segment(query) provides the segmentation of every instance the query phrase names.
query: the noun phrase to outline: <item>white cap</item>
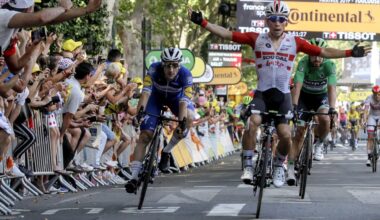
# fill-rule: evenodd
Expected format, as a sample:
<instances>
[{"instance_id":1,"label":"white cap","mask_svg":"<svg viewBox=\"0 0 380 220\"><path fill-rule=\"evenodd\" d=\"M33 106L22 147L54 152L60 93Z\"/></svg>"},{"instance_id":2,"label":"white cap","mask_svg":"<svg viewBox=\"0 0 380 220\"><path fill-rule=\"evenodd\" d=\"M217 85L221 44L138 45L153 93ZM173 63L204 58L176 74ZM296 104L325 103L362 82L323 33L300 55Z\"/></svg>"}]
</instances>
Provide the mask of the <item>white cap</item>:
<instances>
[{"instance_id":1,"label":"white cap","mask_svg":"<svg viewBox=\"0 0 380 220\"><path fill-rule=\"evenodd\" d=\"M34 5L34 0L10 0L8 4L12 7L18 9L26 9Z\"/></svg>"}]
</instances>

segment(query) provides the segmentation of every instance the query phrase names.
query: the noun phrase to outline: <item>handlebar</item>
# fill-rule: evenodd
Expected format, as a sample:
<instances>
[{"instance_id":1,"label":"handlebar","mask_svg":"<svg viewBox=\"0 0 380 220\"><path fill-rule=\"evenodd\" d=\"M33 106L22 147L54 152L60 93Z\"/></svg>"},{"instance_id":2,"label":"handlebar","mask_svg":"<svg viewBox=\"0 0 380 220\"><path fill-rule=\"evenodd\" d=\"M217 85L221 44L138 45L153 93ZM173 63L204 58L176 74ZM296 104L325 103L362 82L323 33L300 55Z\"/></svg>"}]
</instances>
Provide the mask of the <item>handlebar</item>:
<instances>
[{"instance_id":1,"label":"handlebar","mask_svg":"<svg viewBox=\"0 0 380 220\"><path fill-rule=\"evenodd\" d=\"M289 112L285 114L281 113L278 113L278 111L270 110L268 112L257 110L252 109L251 112L253 114L257 114L267 116L280 117L284 117L289 120L293 118L293 113Z\"/></svg>"},{"instance_id":2,"label":"handlebar","mask_svg":"<svg viewBox=\"0 0 380 220\"><path fill-rule=\"evenodd\" d=\"M336 113L332 114L328 113L317 112L313 111L304 111L300 110L296 112L301 113L312 115L310 116L321 115L329 115L330 117L330 130L332 130L335 125L334 116L338 114Z\"/></svg>"}]
</instances>

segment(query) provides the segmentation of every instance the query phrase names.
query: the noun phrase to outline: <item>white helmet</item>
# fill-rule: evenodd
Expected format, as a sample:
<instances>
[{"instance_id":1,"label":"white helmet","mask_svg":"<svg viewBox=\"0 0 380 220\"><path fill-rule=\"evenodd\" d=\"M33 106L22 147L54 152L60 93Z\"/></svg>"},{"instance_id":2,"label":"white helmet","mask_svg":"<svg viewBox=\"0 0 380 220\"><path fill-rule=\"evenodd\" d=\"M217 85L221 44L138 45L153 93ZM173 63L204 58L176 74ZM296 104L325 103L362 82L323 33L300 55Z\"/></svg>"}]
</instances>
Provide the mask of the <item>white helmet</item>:
<instances>
[{"instance_id":1,"label":"white helmet","mask_svg":"<svg viewBox=\"0 0 380 220\"><path fill-rule=\"evenodd\" d=\"M182 53L180 49L179 48L175 48L171 47L170 48L166 48L162 51L161 56L161 61L164 62L181 62L182 60Z\"/></svg>"},{"instance_id":2,"label":"white helmet","mask_svg":"<svg viewBox=\"0 0 380 220\"><path fill-rule=\"evenodd\" d=\"M287 5L287 4L280 0L274 0L274 1L270 3L266 6L265 13L266 17L268 17L272 15L279 15L288 16L290 11L288 6Z\"/></svg>"}]
</instances>

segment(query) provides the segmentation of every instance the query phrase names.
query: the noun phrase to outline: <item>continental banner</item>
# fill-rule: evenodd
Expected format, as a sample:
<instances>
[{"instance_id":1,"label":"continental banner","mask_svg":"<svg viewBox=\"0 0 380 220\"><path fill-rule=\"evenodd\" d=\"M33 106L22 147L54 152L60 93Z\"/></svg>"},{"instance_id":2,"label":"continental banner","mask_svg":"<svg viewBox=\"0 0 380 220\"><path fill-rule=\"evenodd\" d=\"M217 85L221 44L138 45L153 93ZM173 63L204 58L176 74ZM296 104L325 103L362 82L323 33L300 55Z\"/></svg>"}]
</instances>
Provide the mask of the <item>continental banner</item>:
<instances>
[{"instance_id":1,"label":"continental banner","mask_svg":"<svg viewBox=\"0 0 380 220\"><path fill-rule=\"evenodd\" d=\"M289 17L289 24L285 30L290 34L308 39L318 37L331 40L351 40L380 41L380 0L307 0L293 1L286 2L289 6L291 11ZM265 6L273 0L237 0L237 30L241 32L251 32L266 33L270 29L266 26L265 19Z\"/></svg>"},{"instance_id":2,"label":"continental banner","mask_svg":"<svg viewBox=\"0 0 380 220\"><path fill-rule=\"evenodd\" d=\"M294 2L290 1L286 3L291 7L289 18L289 24L286 30L297 31L310 31L333 32L352 32L353 30L357 32L371 32L380 33L380 5L358 4L325 3L313 2Z\"/></svg>"}]
</instances>

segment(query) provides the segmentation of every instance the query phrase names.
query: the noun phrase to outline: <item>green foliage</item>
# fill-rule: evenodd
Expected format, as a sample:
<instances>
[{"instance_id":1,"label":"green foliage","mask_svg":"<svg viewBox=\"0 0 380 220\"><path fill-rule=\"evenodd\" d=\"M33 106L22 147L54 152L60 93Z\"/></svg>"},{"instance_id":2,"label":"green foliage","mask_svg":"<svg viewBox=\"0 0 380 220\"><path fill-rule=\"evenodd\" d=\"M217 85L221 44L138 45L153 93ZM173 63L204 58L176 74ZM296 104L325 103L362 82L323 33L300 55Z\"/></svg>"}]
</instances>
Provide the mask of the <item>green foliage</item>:
<instances>
[{"instance_id":1,"label":"green foliage","mask_svg":"<svg viewBox=\"0 0 380 220\"><path fill-rule=\"evenodd\" d=\"M96 55L101 53L101 52L104 47L109 45L109 42L107 42L106 37L108 32L106 19L110 13L107 12L106 5L103 5L101 9L89 15L77 18L73 20L65 22L60 24L48 26L48 31L60 34L62 34L64 39L72 38L76 41L81 41L85 44L85 48L88 54ZM72 0L75 6L73 7L86 7L86 1L80 0ZM49 1L48 6L53 7L57 5L58 0L52 0L54 1Z\"/></svg>"}]
</instances>

